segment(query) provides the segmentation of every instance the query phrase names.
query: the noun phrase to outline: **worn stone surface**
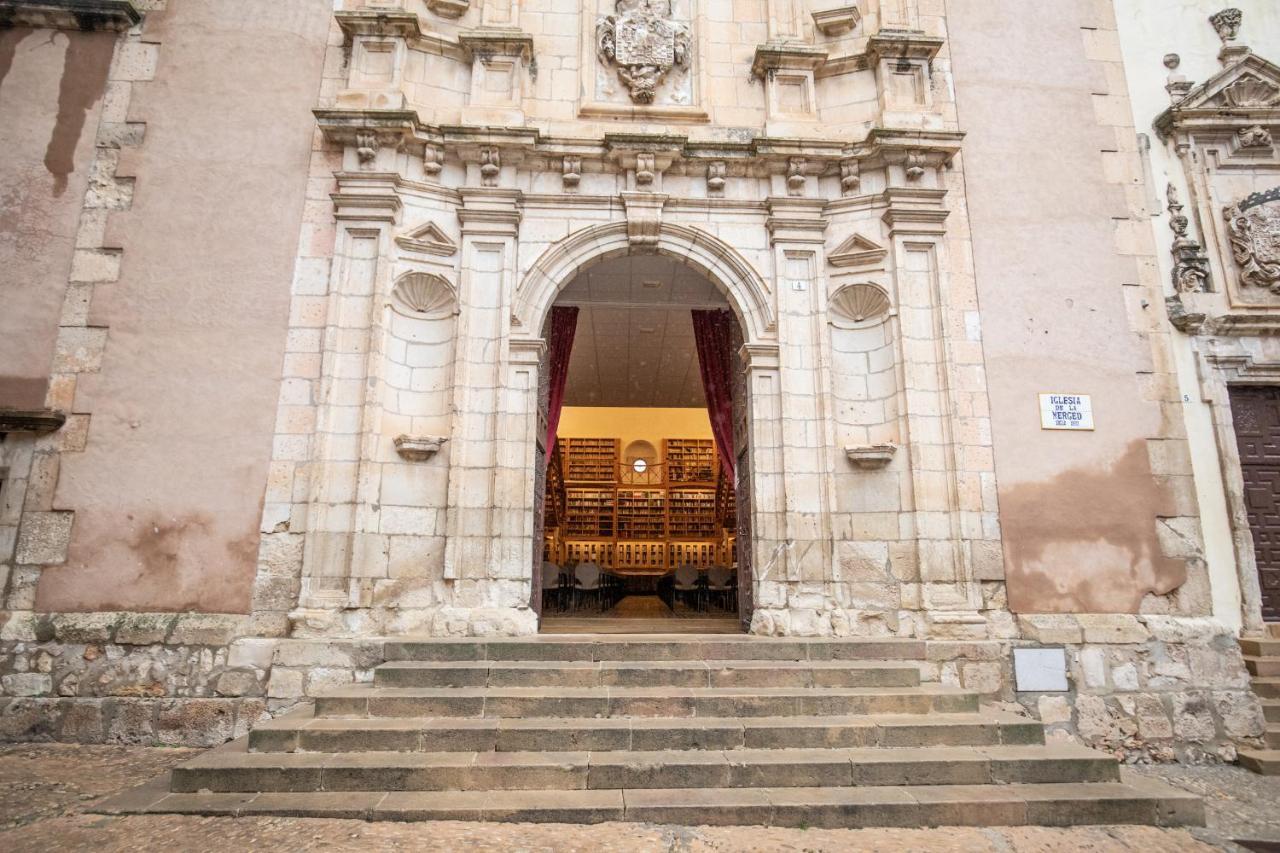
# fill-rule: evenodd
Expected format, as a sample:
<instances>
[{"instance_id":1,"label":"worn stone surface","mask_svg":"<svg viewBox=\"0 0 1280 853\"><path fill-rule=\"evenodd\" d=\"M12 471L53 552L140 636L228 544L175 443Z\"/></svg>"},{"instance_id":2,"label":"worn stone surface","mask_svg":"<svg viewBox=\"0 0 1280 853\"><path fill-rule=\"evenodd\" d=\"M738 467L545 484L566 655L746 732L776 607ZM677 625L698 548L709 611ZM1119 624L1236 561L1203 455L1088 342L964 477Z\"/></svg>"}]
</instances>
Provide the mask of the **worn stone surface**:
<instances>
[{"instance_id":1,"label":"worn stone surface","mask_svg":"<svg viewBox=\"0 0 1280 853\"><path fill-rule=\"evenodd\" d=\"M1031 853L1052 850L1128 851L1207 851L1224 847L1228 838L1280 839L1280 780L1263 780L1231 768L1153 769L1145 771L1206 797L1210 827L1192 831L1120 826L1062 829L1025 827L982 829L969 828L844 830L749 827L677 827L635 823L588 826L560 824L370 823L360 820L316 820L289 818L211 818L168 815L120 817L87 814L83 811L105 796L144 783L193 754L193 750L48 745L0 747L0 847L26 851L99 851L145 847L178 851L211 849L374 850L416 849L502 851L655 851L801 850L816 853L883 850L976 851Z\"/></svg>"}]
</instances>

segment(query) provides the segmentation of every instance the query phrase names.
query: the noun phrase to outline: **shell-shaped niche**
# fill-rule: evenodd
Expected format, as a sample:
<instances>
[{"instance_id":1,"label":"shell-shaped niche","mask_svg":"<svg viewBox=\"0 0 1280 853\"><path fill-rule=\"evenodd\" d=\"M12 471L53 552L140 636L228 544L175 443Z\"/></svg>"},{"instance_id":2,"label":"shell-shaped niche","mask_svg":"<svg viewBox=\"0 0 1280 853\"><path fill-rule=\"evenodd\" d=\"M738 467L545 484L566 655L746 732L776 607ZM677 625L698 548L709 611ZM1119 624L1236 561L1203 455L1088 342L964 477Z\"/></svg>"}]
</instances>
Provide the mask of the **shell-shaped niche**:
<instances>
[{"instance_id":1,"label":"shell-shaped niche","mask_svg":"<svg viewBox=\"0 0 1280 853\"><path fill-rule=\"evenodd\" d=\"M888 314L891 307L890 299L884 289L875 284L865 283L857 283L840 288L832 297L829 304L829 313L832 324L840 328L848 328L881 322Z\"/></svg>"},{"instance_id":2,"label":"shell-shaped niche","mask_svg":"<svg viewBox=\"0 0 1280 853\"><path fill-rule=\"evenodd\" d=\"M452 315L455 310L455 295L453 287L442 276L426 273L416 272L404 275L395 284L392 291L392 307L403 313L428 319L441 319Z\"/></svg>"},{"instance_id":3,"label":"shell-shaped niche","mask_svg":"<svg viewBox=\"0 0 1280 853\"><path fill-rule=\"evenodd\" d=\"M1252 76L1247 76L1240 79L1222 91L1223 100L1232 107L1265 107L1280 104L1280 89L1267 82Z\"/></svg>"}]
</instances>

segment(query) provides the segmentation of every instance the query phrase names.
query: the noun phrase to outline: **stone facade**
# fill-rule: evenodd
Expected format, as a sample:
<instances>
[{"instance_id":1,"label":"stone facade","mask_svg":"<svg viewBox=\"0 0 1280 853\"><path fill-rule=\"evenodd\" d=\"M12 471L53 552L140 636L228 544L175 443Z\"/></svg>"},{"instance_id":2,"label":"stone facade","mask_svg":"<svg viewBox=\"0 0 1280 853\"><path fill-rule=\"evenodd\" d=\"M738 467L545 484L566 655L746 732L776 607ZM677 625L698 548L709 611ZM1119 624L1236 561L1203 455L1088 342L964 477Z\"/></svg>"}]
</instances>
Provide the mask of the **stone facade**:
<instances>
[{"instance_id":1,"label":"stone facade","mask_svg":"<svg viewBox=\"0 0 1280 853\"><path fill-rule=\"evenodd\" d=\"M1144 759L1229 759L1262 728L1232 635L1261 621L1225 389L1230 381L1275 381L1265 331L1272 292L1265 263L1243 280L1244 310L1197 285L1168 290L1160 265L1174 259L1177 281L1237 282L1242 223L1213 216L1207 198L1246 199L1272 176L1274 104L1238 103L1248 119L1199 118L1197 105L1270 96L1236 89L1244 76L1272 85L1274 66L1243 50L1224 48L1221 73L1178 100L1155 126L1187 166L1174 195L1194 217L1174 228L1170 255L1151 229L1153 179L1138 132L1149 123L1126 88L1129 55L1111 2L1069 2L1042 32L1010 1L870 0L835 8L793 0L418 0L278 3L271 12L195 11L155 0L89 34L57 28L50 45L109 39L113 53L66 184L83 206L50 205L51 248L64 253L60 316L44 310L50 369L22 367L23 393L43 381L43 405L0 391L0 406L65 415L60 430L0 441L0 553L5 619L0 641L0 732L16 737L214 743L325 688L367 679L387 636L533 635L533 564L545 317L574 275L629 256L662 254L704 277L733 309L740 331L743 503L750 524L751 632L771 636L898 636L930 640L926 679L976 689L1089 741ZM1186 333L1197 341L1235 545L1230 570L1221 570L1184 366ZM1054 695L1015 691L1012 649L1064 646L1073 689ZM1090 393L1099 414L1096 432L1065 435L1038 428L1036 393ZM175 193L173 162L204 178L205 195ZM20 27L71 27L6 2ZM1206 172L1207 145L1233 168ZM262 95L254 76L290 81ZM206 152L190 149L192 128L203 130Z\"/></svg>"}]
</instances>

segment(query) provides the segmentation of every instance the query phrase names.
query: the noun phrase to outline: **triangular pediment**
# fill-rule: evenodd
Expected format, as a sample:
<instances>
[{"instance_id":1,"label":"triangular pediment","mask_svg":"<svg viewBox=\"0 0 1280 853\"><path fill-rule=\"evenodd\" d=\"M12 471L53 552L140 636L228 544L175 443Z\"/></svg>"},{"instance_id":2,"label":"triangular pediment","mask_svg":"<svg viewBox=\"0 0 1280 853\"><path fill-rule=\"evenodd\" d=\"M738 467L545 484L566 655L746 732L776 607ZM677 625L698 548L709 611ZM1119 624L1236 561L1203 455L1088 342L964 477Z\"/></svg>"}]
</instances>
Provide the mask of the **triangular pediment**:
<instances>
[{"instance_id":1,"label":"triangular pediment","mask_svg":"<svg viewBox=\"0 0 1280 853\"><path fill-rule=\"evenodd\" d=\"M888 249L860 234L854 233L829 254L827 259L830 264L837 267L870 266L880 263L887 255Z\"/></svg>"},{"instance_id":2,"label":"triangular pediment","mask_svg":"<svg viewBox=\"0 0 1280 853\"><path fill-rule=\"evenodd\" d=\"M457 244L433 222L427 222L417 228L395 238L397 244L402 248L412 251L443 256L453 256L457 250Z\"/></svg>"},{"instance_id":3,"label":"triangular pediment","mask_svg":"<svg viewBox=\"0 0 1280 853\"><path fill-rule=\"evenodd\" d=\"M1233 63L1191 90L1173 109L1182 112L1203 109L1263 109L1280 106L1280 67L1254 54L1250 54L1237 62Z\"/></svg>"}]
</instances>

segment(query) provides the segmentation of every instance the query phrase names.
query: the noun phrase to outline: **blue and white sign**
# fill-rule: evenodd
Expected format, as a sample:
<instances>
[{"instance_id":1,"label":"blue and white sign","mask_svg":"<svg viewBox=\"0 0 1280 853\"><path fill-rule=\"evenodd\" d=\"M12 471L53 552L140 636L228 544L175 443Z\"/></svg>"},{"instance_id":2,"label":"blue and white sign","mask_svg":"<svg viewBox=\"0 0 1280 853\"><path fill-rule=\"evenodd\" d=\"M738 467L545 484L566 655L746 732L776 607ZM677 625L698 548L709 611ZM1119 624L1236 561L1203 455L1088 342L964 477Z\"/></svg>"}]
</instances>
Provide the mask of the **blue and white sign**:
<instances>
[{"instance_id":1,"label":"blue and white sign","mask_svg":"<svg viewBox=\"0 0 1280 853\"><path fill-rule=\"evenodd\" d=\"M1088 395L1050 393L1039 395L1042 430L1094 430L1094 424L1091 399Z\"/></svg>"}]
</instances>

